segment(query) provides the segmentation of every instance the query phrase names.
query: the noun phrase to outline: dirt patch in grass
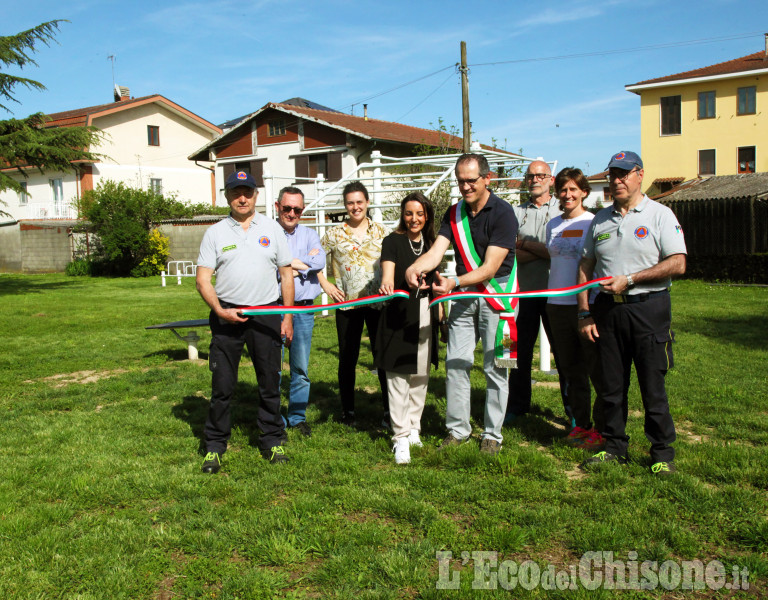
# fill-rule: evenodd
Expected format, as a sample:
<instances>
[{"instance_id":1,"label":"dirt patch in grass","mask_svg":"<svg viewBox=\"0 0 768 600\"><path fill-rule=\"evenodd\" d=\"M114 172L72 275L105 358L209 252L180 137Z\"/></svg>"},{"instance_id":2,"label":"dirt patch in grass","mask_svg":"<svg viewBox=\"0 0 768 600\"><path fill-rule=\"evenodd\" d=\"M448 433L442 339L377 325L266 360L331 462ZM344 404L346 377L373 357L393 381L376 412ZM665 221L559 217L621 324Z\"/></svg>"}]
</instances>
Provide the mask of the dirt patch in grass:
<instances>
[{"instance_id":1,"label":"dirt patch in grass","mask_svg":"<svg viewBox=\"0 0 768 600\"><path fill-rule=\"evenodd\" d=\"M585 478L588 475L584 471L578 468L578 466L574 466L571 470L565 472L567 479L571 481L577 481Z\"/></svg>"},{"instance_id":2,"label":"dirt patch in grass","mask_svg":"<svg viewBox=\"0 0 768 600\"><path fill-rule=\"evenodd\" d=\"M154 596L155 600L171 600L176 597L172 590L173 585L176 579L176 576L170 576L162 580L159 585L158 590Z\"/></svg>"},{"instance_id":3,"label":"dirt patch in grass","mask_svg":"<svg viewBox=\"0 0 768 600\"><path fill-rule=\"evenodd\" d=\"M181 576L177 575L168 575L158 584L158 588L156 592L153 596L154 600L170 600L179 597L173 590L174 582ZM173 552L171 555L172 562L180 567L182 567L189 562L186 556L180 552Z\"/></svg>"},{"instance_id":4,"label":"dirt patch in grass","mask_svg":"<svg viewBox=\"0 0 768 600\"><path fill-rule=\"evenodd\" d=\"M536 386L554 389L558 389L561 387L560 386L559 382L558 382L537 381L534 386Z\"/></svg>"},{"instance_id":5,"label":"dirt patch in grass","mask_svg":"<svg viewBox=\"0 0 768 600\"><path fill-rule=\"evenodd\" d=\"M114 376L123 374L129 371L126 369L116 369L104 371L87 370L70 373L58 374L42 378L38 381L50 382L54 388L61 388L71 384L83 384L94 383ZM26 380L25 383L35 383L35 380Z\"/></svg>"},{"instance_id":6,"label":"dirt patch in grass","mask_svg":"<svg viewBox=\"0 0 768 600\"><path fill-rule=\"evenodd\" d=\"M689 421L684 421L676 425L676 432L680 435L687 437L689 442L697 443L708 442L711 436L704 434L695 434L691 429L695 426Z\"/></svg>"}]
</instances>

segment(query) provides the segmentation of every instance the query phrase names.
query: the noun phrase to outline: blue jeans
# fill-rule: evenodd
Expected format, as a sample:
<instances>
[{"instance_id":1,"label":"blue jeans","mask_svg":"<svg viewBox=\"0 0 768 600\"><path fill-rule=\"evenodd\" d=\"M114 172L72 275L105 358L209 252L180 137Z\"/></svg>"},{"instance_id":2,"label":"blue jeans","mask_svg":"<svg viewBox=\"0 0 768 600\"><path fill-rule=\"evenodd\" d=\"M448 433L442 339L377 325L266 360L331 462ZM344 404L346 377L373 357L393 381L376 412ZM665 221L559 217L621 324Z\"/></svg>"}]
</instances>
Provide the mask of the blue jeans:
<instances>
[{"instance_id":1,"label":"blue jeans","mask_svg":"<svg viewBox=\"0 0 768 600\"><path fill-rule=\"evenodd\" d=\"M289 363L291 375L287 423L289 427L293 427L306 420L305 416L306 408L308 404L310 388L310 380L308 376L308 368L314 322L314 314L294 314L293 319L293 339L289 349ZM283 357L285 350L285 346L283 346Z\"/></svg>"},{"instance_id":2,"label":"blue jeans","mask_svg":"<svg viewBox=\"0 0 768 600\"><path fill-rule=\"evenodd\" d=\"M489 438L500 443L504 440L501 431L506 409L508 396L507 369L495 366L495 339L500 314L491 308L485 299L463 299L453 301L450 310L447 354L446 361L446 427L453 437L462 440L468 438L472 431L470 420L470 372L474 362L476 348L478 340L482 340L483 354L483 366L486 382L486 394L483 438Z\"/></svg>"}]
</instances>

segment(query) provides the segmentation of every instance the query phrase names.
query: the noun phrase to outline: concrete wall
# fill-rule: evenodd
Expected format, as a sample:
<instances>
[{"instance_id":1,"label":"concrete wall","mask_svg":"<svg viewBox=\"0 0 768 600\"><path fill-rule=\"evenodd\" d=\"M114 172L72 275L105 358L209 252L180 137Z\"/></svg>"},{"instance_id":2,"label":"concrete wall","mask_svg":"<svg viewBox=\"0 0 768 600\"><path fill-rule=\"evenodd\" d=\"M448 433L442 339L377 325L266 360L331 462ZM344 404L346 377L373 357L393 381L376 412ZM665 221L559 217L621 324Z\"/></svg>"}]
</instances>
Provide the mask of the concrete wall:
<instances>
[{"instance_id":1,"label":"concrete wall","mask_svg":"<svg viewBox=\"0 0 768 600\"><path fill-rule=\"evenodd\" d=\"M10 225L0 226L0 271L5 272L21 272L21 248L20 233L18 224Z\"/></svg>"},{"instance_id":2,"label":"concrete wall","mask_svg":"<svg viewBox=\"0 0 768 600\"><path fill-rule=\"evenodd\" d=\"M67 264L71 261L72 249L69 224L42 224L38 223L17 223L0 227L0 271L30 273L63 272Z\"/></svg>"},{"instance_id":3,"label":"concrete wall","mask_svg":"<svg viewBox=\"0 0 768 600\"><path fill-rule=\"evenodd\" d=\"M196 263L197 261L201 241L207 229L217 221L203 221L198 223L182 222L163 223L160 227L161 233L169 238L170 246L170 252L169 261L180 260L191 261Z\"/></svg>"},{"instance_id":4,"label":"concrete wall","mask_svg":"<svg viewBox=\"0 0 768 600\"><path fill-rule=\"evenodd\" d=\"M0 227L0 272L42 273L47 272L64 272L67 265L72 259L72 243L71 228L67 225L50 224L39 221L33 224L24 222ZM186 260L196 262L204 233L217 220L207 220L198 222L175 222L163 223L160 227L161 232L170 239L170 260Z\"/></svg>"},{"instance_id":5,"label":"concrete wall","mask_svg":"<svg viewBox=\"0 0 768 600\"><path fill-rule=\"evenodd\" d=\"M20 227L21 251L21 261L22 271L31 273L54 272L62 272L71 260L71 245L68 227L64 226L41 225L22 223Z\"/></svg>"}]
</instances>

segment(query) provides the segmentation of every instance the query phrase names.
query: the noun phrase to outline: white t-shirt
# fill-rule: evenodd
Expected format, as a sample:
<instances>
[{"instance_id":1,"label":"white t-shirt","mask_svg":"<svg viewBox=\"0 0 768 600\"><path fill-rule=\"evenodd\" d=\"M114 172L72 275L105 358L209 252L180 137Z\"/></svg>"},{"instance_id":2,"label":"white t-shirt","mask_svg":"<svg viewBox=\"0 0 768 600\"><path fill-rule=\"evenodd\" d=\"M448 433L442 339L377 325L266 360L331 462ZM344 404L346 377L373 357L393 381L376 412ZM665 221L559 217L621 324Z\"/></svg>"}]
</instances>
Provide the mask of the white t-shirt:
<instances>
[{"instance_id":1,"label":"white t-shirt","mask_svg":"<svg viewBox=\"0 0 768 600\"><path fill-rule=\"evenodd\" d=\"M578 276L578 266L582 253L583 246L590 223L595 216L587 211L577 217L570 219L564 219L562 215L555 217L547 224L546 233L546 243L550 256L551 261L548 284L548 289L559 289L576 285ZM563 305L577 305L577 294L567 296L549 298L548 303Z\"/></svg>"}]
</instances>

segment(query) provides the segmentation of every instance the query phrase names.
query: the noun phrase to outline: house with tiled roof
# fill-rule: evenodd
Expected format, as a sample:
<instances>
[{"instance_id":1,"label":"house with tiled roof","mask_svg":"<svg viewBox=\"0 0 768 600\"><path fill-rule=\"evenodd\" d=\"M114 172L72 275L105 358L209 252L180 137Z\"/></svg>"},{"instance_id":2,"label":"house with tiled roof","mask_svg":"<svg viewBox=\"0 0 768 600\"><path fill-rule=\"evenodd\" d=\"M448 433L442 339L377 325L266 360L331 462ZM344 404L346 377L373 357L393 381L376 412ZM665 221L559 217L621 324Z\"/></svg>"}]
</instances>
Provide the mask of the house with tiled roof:
<instances>
[{"instance_id":1,"label":"house with tiled roof","mask_svg":"<svg viewBox=\"0 0 768 600\"><path fill-rule=\"evenodd\" d=\"M641 151L645 168L643 190L652 195L666 192L681 182L701 177L768 171L768 34L765 34L765 50L732 60L679 73L646 80L626 86L627 90L641 96Z\"/></svg>"},{"instance_id":2,"label":"house with tiled roof","mask_svg":"<svg viewBox=\"0 0 768 600\"><path fill-rule=\"evenodd\" d=\"M325 182L338 181L360 164L371 161L371 154L375 149L385 156L396 157L413 156L419 146L433 146L453 153L462 149L462 139L443 131L425 129L402 124L339 112L300 98L294 98L280 103L268 103L250 115L229 121L230 127L217 137L190 155L189 160L215 162L216 186L221 202L225 178L232 172L243 170L250 172L256 179L259 187L263 187L265 173L274 178L274 190L289 185L298 185L310 196L314 196L312 188L317 177L321 175ZM256 206L264 207L266 202L271 200L261 193Z\"/></svg>"},{"instance_id":3,"label":"house with tiled roof","mask_svg":"<svg viewBox=\"0 0 768 600\"><path fill-rule=\"evenodd\" d=\"M96 161L79 161L74 171L40 173L37 169L22 167L23 174L15 167L8 167L3 170L22 184L23 192L5 190L0 197L5 204L3 208L13 222L31 219L70 219L78 217L73 203L83 192L95 188L101 180L110 179L144 189L149 188L176 195L179 200L190 203L211 203L215 199L211 164L191 164L187 158L190 152L221 134L220 128L159 94L131 99L128 88L115 86L114 102L50 114L45 127L95 126L104 133L100 143L88 149L99 156Z\"/></svg>"}]
</instances>

